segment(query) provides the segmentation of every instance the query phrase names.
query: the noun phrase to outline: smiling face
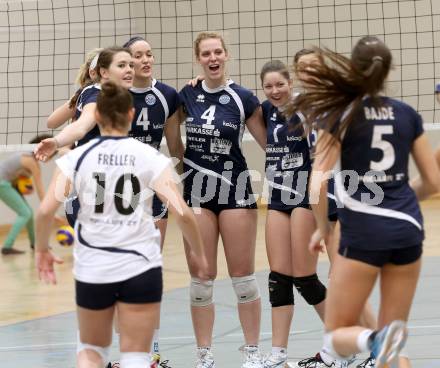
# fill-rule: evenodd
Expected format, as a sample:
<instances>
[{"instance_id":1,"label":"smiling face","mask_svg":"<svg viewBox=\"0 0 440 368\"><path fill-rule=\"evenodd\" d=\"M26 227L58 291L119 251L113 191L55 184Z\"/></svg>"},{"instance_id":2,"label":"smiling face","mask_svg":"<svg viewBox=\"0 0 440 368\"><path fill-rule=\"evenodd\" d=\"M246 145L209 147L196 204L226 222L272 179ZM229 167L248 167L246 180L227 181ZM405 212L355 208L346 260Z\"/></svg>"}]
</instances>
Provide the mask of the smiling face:
<instances>
[{"instance_id":1,"label":"smiling face","mask_svg":"<svg viewBox=\"0 0 440 368\"><path fill-rule=\"evenodd\" d=\"M288 102L292 95L292 83L290 79L286 79L281 73L276 71L272 71L265 74L262 82L264 94L271 104L277 107L283 106Z\"/></svg>"},{"instance_id":2,"label":"smiling face","mask_svg":"<svg viewBox=\"0 0 440 368\"><path fill-rule=\"evenodd\" d=\"M130 47L130 49L133 55L135 79L143 80L143 81L151 79L153 70L154 58L151 47L149 43L143 40L140 40L133 43Z\"/></svg>"},{"instance_id":3,"label":"smiling face","mask_svg":"<svg viewBox=\"0 0 440 368\"><path fill-rule=\"evenodd\" d=\"M114 54L113 58L111 63L107 69L102 68L101 70L102 82L109 81L109 80L113 81L117 84L128 89L132 87L133 83L134 69L134 63L131 55L128 52L122 51Z\"/></svg>"},{"instance_id":4,"label":"smiling face","mask_svg":"<svg viewBox=\"0 0 440 368\"><path fill-rule=\"evenodd\" d=\"M228 55L223 46L222 41L218 38L208 38L200 41L198 47L199 51L197 56L197 60L203 69L205 80L211 84L218 85L224 84L226 79L225 74L225 64L228 59Z\"/></svg>"}]
</instances>

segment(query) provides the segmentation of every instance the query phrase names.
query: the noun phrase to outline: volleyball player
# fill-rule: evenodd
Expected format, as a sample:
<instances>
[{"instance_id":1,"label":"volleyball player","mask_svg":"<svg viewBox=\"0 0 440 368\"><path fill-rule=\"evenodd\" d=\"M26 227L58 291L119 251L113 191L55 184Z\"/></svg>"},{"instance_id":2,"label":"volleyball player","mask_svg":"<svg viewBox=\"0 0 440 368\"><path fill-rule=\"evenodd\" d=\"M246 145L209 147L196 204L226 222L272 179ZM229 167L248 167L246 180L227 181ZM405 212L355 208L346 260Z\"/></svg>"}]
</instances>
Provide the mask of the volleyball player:
<instances>
[{"instance_id":1,"label":"volleyball player","mask_svg":"<svg viewBox=\"0 0 440 368\"><path fill-rule=\"evenodd\" d=\"M197 277L204 280L207 268L203 252L202 240L192 211L187 207L177 188L170 160L153 148L127 136L134 113L131 96L126 89L112 82L101 85L101 90L96 102L95 116L101 131L101 136L70 152L56 162L64 176L51 186L38 212L37 219L37 266L40 278L49 283L56 283L54 263L61 261L49 251L48 244L52 218L58 204L70 186L77 192L81 207L75 226L74 271L76 283L76 297L79 328L77 362L78 367L103 367L108 360L108 354L112 336L112 323L114 311L118 310L120 334L121 368L144 368L150 365L150 349L153 332L159 317L160 303L162 292L162 260L160 248L160 233L154 225L151 213L153 191L169 204L169 209L175 216L187 242L187 254L197 270Z\"/></svg>"},{"instance_id":2,"label":"volleyball player","mask_svg":"<svg viewBox=\"0 0 440 368\"><path fill-rule=\"evenodd\" d=\"M124 48L129 48L132 52L134 64L134 74L133 87L129 89L133 96L134 104L136 112L134 117L129 135L144 143L146 143L159 150L163 135L165 135L169 151L172 157L182 157L184 149L180 133L178 109L180 105L180 99L176 90L172 87L158 81L153 76L154 56L150 44L141 37L137 36L132 38L124 44ZM153 215L156 219L155 223L161 233L163 246L167 223L167 211L165 205L156 197L154 197L153 204Z\"/></svg>"},{"instance_id":3,"label":"volleyball player","mask_svg":"<svg viewBox=\"0 0 440 368\"><path fill-rule=\"evenodd\" d=\"M180 97L175 89L157 80L153 76L154 57L151 46L144 38L137 36L131 38L124 44L124 48L129 48L132 52L134 64L134 73L133 86L130 90L134 101L135 113L129 135L142 142L147 143L159 151L163 135L165 134L167 145L171 157L178 157L182 158L184 149L180 132L179 115ZM161 231L161 250L163 247L167 224L168 212L165 206L155 194L153 198L153 215L156 227ZM159 326L157 326L152 343L153 359L157 365L160 361L159 342ZM178 164L179 172L182 164Z\"/></svg>"},{"instance_id":4,"label":"volleyball player","mask_svg":"<svg viewBox=\"0 0 440 368\"><path fill-rule=\"evenodd\" d=\"M339 229L337 210L339 204L334 193L334 184L333 175L329 175L327 191L328 207L328 218L332 227L334 227L334 235L331 239L331 244L326 244L326 248L330 263L329 277L331 275L331 271L335 257L337 253ZM293 64L293 69L309 68L313 68L319 61L313 48L306 48L297 52L294 57ZM326 351L322 350L320 352L311 357L303 359L295 363L288 363L297 368L320 368L325 366L321 357L326 355ZM360 319L363 326L373 329L377 327L376 320L373 313L370 304L366 303ZM313 157L315 153L316 137L319 126L312 124L310 129L312 129L312 133L309 137L308 141L310 150L310 155ZM334 360L335 367L342 367L353 362L354 358L347 362ZM307 83L300 83L304 92L307 88ZM289 115L289 106L287 106L286 111ZM333 358L327 356L328 361Z\"/></svg>"},{"instance_id":5,"label":"volleyball player","mask_svg":"<svg viewBox=\"0 0 440 368\"><path fill-rule=\"evenodd\" d=\"M76 146L80 146L86 143L90 140L100 135L99 129L96 123L95 118L96 100L101 88L101 83L111 80L127 89L132 86L133 78L133 63L130 50L119 47L104 48L100 53L96 61L96 70L98 83L85 87L81 92L77 100L73 117L74 122L65 127L56 137L45 139L38 145L35 151L35 156L40 160L45 161L57 148L73 145L76 141ZM79 208L75 192L65 203L66 214L69 224L73 227Z\"/></svg>"},{"instance_id":6,"label":"volleyball player","mask_svg":"<svg viewBox=\"0 0 440 368\"><path fill-rule=\"evenodd\" d=\"M257 207L252 192L246 161L241 150L243 134L246 126L261 146L265 146L265 131L258 100L252 92L227 79L225 75L226 64L229 56L223 39L218 33L204 32L198 35L194 43L195 56L203 71L204 80L194 87L189 85L185 86L180 93L185 117L187 142L184 158L184 197L195 213L197 221L201 230L208 262L210 281L201 281L194 276L194 268L190 267L192 277L190 289L191 299L191 310L197 345L197 368L211 368L216 367L211 349L214 319L213 288L217 272L217 254L219 234L222 238L228 269L237 298L239 316L245 339L243 368L262 367L262 361L258 346L259 339L261 308L260 295L254 271L254 264L257 218Z\"/></svg>"},{"instance_id":7,"label":"volleyball player","mask_svg":"<svg viewBox=\"0 0 440 368\"><path fill-rule=\"evenodd\" d=\"M96 70L98 83L90 85L82 90L75 107L75 112L73 118L75 122L67 126L55 137L43 140L36 148L35 153L37 159L45 161L47 157L54 153L57 148L67 146L77 142L76 146L80 146L86 143L91 139L100 135L99 130L94 117L96 106L96 100L100 90L101 84L111 80L127 89L132 87L133 79L133 63L131 54L129 50L119 47L111 47L103 50L98 56Z\"/></svg>"},{"instance_id":8,"label":"volleyball player","mask_svg":"<svg viewBox=\"0 0 440 368\"><path fill-rule=\"evenodd\" d=\"M32 207L28 203L15 184L21 175L33 179L33 183L40 201L43 200L45 192L41 174L41 169L38 161L32 152L16 152L7 156L0 161L0 200L16 213L17 217L15 221L7 235L1 250L1 255L16 255L26 253L13 247L17 237L22 229L26 227L31 249L33 249L35 243L34 220ZM40 135L31 140L30 144L38 143L42 140L51 137L48 135Z\"/></svg>"},{"instance_id":9,"label":"volleyball player","mask_svg":"<svg viewBox=\"0 0 440 368\"><path fill-rule=\"evenodd\" d=\"M381 95L391 64L391 51L376 37L367 36L358 41L353 50L351 60L330 51L316 49L320 62L312 68L300 68L300 78L307 83L307 91L293 101L294 110L305 111L308 106L314 107L307 112L309 121L322 120L322 129L318 142L311 183L311 198L321 198L313 210L319 227L311 239L310 248L315 251L321 249L320 241L324 239L328 242L333 230L327 219L326 180L321 183L322 175L339 164L335 180L336 192L344 207L338 210L338 217L341 224L341 236L338 254L332 272L326 303L324 349L335 358L346 359L356 353L372 351L378 368L394 364L407 336L406 324L420 271L423 236L422 215L417 201L440 190L440 175L425 134L420 116L409 105ZM381 330L375 331L357 325L363 307L379 275L381 284L381 301L378 323ZM408 182L408 162L410 153L414 158L422 178L411 188Z\"/></svg>"},{"instance_id":10,"label":"volleyball player","mask_svg":"<svg viewBox=\"0 0 440 368\"><path fill-rule=\"evenodd\" d=\"M318 255L311 255L308 250L308 242L316 227L308 199L307 187L308 179L311 168L310 145L308 141L314 137L305 134L299 114L295 115L288 125L282 113L292 98L292 82L287 67L279 60L268 61L263 67L260 74L263 90L267 98L262 107L267 130L266 163L266 175L269 187L268 210L266 224L266 245L270 268L269 281L269 296L272 307L272 350L265 360L265 368L285 367L287 360L287 345L293 313L294 298L293 287L295 286L306 302L314 307L321 319L324 319L324 305L326 289L316 275Z\"/></svg>"}]
</instances>

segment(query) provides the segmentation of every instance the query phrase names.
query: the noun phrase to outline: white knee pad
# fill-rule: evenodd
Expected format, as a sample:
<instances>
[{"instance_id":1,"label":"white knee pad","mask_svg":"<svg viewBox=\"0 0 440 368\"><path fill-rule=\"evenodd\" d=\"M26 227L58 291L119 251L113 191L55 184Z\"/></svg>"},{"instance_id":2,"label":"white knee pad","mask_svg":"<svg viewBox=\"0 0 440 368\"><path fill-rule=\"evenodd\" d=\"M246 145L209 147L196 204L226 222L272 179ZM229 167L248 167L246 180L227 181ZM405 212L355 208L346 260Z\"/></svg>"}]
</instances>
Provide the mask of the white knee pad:
<instances>
[{"instance_id":1,"label":"white knee pad","mask_svg":"<svg viewBox=\"0 0 440 368\"><path fill-rule=\"evenodd\" d=\"M233 287L237 297L238 303L246 303L251 302L257 300L260 296L258 284L256 280L255 274L245 276L241 277L231 277L232 281Z\"/></svg>"},{"instance_id":2,"label":"white knee pad","mask_svg":"<svg viewBox=\"0 0 440 368\"><path fill-rule=\"evenodd\" d=\"M94 351L100 355L103 361L103 364L107 364L109 361L110 350L110 346L106 347L102 347L89 344L82 343L78 335L77 344L77 354L82 351L86 350L90 350Z\"/></svg>"},{"instance_id":3,"label":"white knee pad","mask_svg":"<svg viewBox=\"0 0 440 368\"><path fill-rule=\"evenodd\" d=\"M196 306L203 307L212 304L213 300L213 288L214 280L202 280L195 278L191 278L190 291L191 306Z\"/></svg>"},{"instance_id":4,"label":"white knee pad","mask_svg":"<svg viewBox=\"0 0 440 368\"><path fill-rule=\"evenodd\" d=\"M151 357L149 353L141 352L123 352L125 353L120 353L120 367L123 368L143 368L150 367L151 361Z\"/></svg>"}]
</instances>

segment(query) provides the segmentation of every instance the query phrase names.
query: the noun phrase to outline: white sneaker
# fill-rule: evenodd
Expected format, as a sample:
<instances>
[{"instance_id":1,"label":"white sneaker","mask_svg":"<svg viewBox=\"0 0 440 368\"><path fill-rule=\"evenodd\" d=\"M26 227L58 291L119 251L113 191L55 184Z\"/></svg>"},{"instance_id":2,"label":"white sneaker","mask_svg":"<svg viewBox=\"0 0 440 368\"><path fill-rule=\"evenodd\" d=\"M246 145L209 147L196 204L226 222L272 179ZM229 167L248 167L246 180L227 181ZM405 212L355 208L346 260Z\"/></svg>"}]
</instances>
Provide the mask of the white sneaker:
<instances>
[{"instance_id":1,"label":"white sneaker","mask_svg":"<svg viewBox=\"0 0 440 368\"><path fill-rule=\"evenodd\" d=\"M264 368L284 368L286 367L287 359L287 354L279 353L280 354L275 354L271 353L265 357L263 362L264 366Z\"/></svg>"},{"instance_id":2,"label":"white sneaker","mask_svg":"<svg viewBox=\"0 0 440 368\"><path fill-rule=\"evenodd\" d=\"M263 361L261 354L259 350L258 346L249 345L245 345L239 349L242 351L244 355L244 359L243 361L242 368L264 368Z\"/></svg>"},{"instance_id":3,"label":"white sneaker","mask_svg":"<svg viewBox=\"0 0 440 368\"><path fill-rule=\"evenodd\" d=\"M213 355L210 348L197 348L197 358L195 368L215 368L215 364L214 362Z\"/></svg>"}]
</instances>

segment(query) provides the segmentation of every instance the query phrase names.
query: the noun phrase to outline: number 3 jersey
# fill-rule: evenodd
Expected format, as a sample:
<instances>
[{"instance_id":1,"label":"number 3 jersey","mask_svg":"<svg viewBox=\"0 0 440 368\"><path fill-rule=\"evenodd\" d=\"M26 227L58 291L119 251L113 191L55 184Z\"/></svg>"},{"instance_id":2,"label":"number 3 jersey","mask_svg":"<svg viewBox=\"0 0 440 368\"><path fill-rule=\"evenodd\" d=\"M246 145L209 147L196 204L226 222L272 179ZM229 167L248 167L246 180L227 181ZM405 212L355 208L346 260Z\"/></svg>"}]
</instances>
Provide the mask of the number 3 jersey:
<instances>
[{"instance_id":1,"label":"number 3 jersey","mask_svg":"<svg viewBox=\"0 0 440 368\"><path fill-rule=\"evenodd\" d=\"M186 174L184 191L186 195L199 195L202 188L198 188L201 177L198 173L203 173L207 182L206 191L214 192L213 185L217 188L213 194L216 199L220 195L219 191L220 186L229 190L229 202L236 192L244 192L251 191L247 164L241 148L246 121L260 105L256 96L250 91L228 80L227 84L216 89L209 89L203 81L194 87L186 86L181 90L180 94L186 114L186 148L184 158L184 169ZM246 198L235 198L240 201Z\"/></svg>"},{"instance_id":2,"label":"number 3 jersey","mask_svg":"<svg viewBox=\"0 0 440 368\"><path fill-rule=\"evenodd\" d=\"M177 91L173 88L154 79L153 78L151 87L143 88L138 88L132 87L130 91L132 95L135 109L135 115L128 135L142 142L150 145L159 150L163 135L164 127L166 120L173 115L180 105L180 99Z\"/></svg>"},{"instance_id":3,"label":"number 3 jersey","mask_svg":"<svg viewBox=\"0 0 440 368\"><path fill-rule=\"evenodd\" d=\"M171 165L171 161L155 149L132 138L124 137L110 137L106 136L94 139L70 152L57 160L57 164L65 176L72 182L80 203L80 210L75 224L74 273L76 279L83 282L96 283L105 283L116 282L128 279L154 267L161 266L162 262L160 250L160 234L154 225L151 210L153 194L152 185L154 181L165 169Z\"/></svg>"},{"instance_id":4,"label":"number 3 jersey","mask_svg":"<svg viewBox=\"0 0 440 368\"><path fill-rule=\"evenodd\" d=\"M401 248L420 245L424 237L422 215L414 192L408 184L408 166L409 156L414 142L423 132L423 123L418 113L405 103L386 97L380 97L379 105L366 97L354 118L354 122L346 131L342 141L340 161L335 176L335 190L339 201L343 204L343 208L338 209L338 217L341 222L341 244L347 247L356 247L366 249L384 249Z\"/></svg>"}]
</instances>

